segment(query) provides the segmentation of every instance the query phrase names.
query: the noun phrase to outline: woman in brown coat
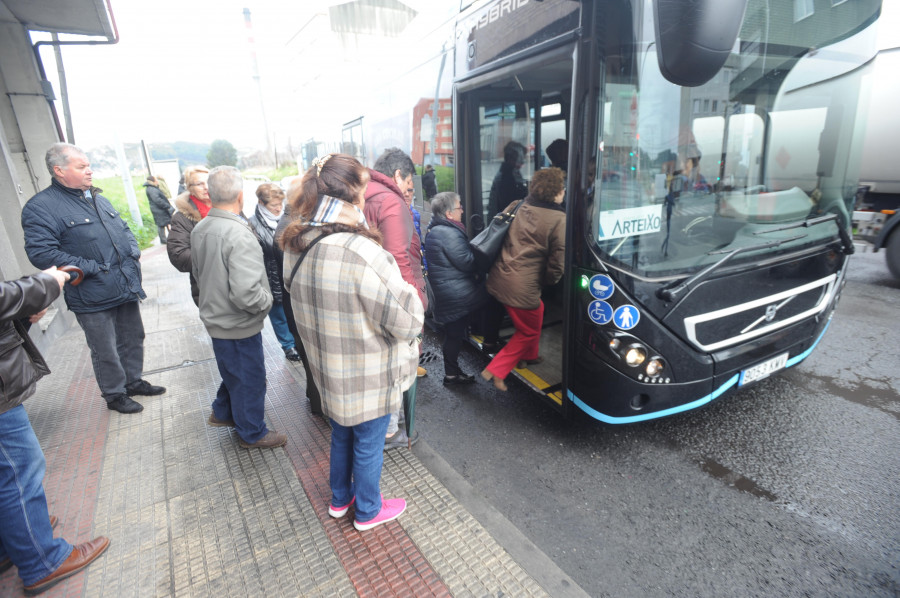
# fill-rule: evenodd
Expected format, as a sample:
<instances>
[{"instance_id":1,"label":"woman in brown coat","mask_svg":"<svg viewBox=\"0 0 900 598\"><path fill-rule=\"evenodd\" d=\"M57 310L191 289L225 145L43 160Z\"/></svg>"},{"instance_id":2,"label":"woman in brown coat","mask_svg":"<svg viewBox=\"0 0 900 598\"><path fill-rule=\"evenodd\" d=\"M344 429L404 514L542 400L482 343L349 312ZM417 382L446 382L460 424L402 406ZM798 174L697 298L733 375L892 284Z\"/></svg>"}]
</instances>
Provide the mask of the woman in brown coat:
<instances>
[{"instance_id":1,"label":"woman in brown coat","mask_svg":"<svg viewBox=\"0 0 900 598\"><path fill-rule=\"evenodd\" d=\"M504 305L513 322L515 333L506 345L493 359L481 375L486 380L492 380L495 387L503 391L507 389L504 379L519 362L539 363L539 344L544 308L541 298L541 287L554 284L563 276L565 251L565 211L562 205L565 194L565 174L560 168L547 168L535 173L530 184L529 193L512 222L499 257L490 270L487 283L487 291Z\"/></svg>"}]
</instances>

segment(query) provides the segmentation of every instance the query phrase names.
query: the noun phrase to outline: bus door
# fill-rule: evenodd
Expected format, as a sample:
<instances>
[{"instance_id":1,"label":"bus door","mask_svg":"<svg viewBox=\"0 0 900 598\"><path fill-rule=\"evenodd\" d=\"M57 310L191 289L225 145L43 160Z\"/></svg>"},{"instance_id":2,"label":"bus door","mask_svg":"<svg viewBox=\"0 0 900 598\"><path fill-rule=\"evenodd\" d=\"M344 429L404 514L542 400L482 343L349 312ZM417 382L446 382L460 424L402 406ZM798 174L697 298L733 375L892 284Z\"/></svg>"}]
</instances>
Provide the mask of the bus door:
<instances>
[{"instance_id":1,"label":"bus door","mask_svg":"<svg viewBox=\"0 0 900 598\"><path fill-rule=\"evenodd\" d=\"M492 217L511 203L526 197L532 174L546 163L541 140L541 110L546 90L492 89L477 89L462 98L461 104L466 113L463 117L462 146L458 148L462 176L460 185L466 208L466 220L470 235L476 235ZM514 374L546 398L556 409L562 409L563 301L545 301L545 314L540 349L544 362L514 370ZM515 332L508 317L504 317L500 339L507 340ZM481 339L476 335L472 340L477 346Z\"/></svg>"}]
</instances>

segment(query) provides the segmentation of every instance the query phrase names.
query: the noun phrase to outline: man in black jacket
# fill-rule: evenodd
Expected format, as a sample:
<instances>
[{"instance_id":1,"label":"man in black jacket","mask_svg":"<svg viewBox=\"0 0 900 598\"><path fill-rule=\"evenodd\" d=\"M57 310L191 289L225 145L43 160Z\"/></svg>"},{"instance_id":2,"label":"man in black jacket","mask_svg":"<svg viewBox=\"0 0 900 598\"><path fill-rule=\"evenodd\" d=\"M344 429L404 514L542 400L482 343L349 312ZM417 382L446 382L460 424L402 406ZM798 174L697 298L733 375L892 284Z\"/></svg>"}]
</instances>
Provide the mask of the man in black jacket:
<instances>
[{"instance_id":1,"label":"man in black jacket","mask_svg":"<svg viewBox=\"0 0 900 598\"><path fill-rule=\"evenodd\" d=\"M25 249L31 263L41 269L66 265L78 266L86 276L79 286L67 286L64 293L67 306L76 316L89 346L96 380L109 409L125 413L137 413L144 407L130 398L136 395L157 395L165 392L165 388L153 385L142 379L144 330L139 304L146 296L141 285L140 249L128 226L109 202L92 183L92 169L85 153L73 144L56 143L46 153L46 165L53 178L51 185L31 198L22 209L21 220L25 235Z\"/></svg>"},{"instance_id":2,"label":"man in black jacket","mask_svg":"<svg viewBox=\"0 0 900 598\"><path fill-rule=\"evenodd\" d=\"M69 276L54 267L36 275L0 283L0 379L3 383L0 389L0 522L0 574L16 564L27 595L40 593L84 568L104 552L109 544L108 538L100 537L74 547L63 539L52 537L56 517L49 517L46 496L42 485L45 468L45 459L22 402L34 394L38 379L50 372L47 365L18 320L31 317L31 321L37 321L49 304L59 296L60 290Z\"/></svg>"}]
</instances>

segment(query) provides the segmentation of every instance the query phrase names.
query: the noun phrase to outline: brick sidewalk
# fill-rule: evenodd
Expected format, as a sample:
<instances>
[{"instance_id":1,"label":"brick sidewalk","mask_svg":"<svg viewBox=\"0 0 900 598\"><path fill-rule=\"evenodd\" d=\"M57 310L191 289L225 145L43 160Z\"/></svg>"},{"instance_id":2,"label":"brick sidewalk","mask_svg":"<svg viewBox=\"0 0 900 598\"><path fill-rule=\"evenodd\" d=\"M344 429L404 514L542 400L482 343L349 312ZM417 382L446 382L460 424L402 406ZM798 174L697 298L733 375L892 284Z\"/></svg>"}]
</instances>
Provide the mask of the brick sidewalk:
<instances>
[{"instance_id":1,"label":"brick sidewalk","mask_svg":"<svg viewBox=\"0 0 900 598\"><path fill-rule=\"evenodd\" d=\"M406 596L546 596L544 591L409 450L387 451L381 486L385 496L404 496L409 508L398 520L363 533L354 530L350 516L337 521L327 515L329 426L320 418L310 415L305 395L303 369L285 360L268 324L264 332L268 386L266 413L270 427L288 435L284 450L240 449L232 429L207 427L206 420L220 379L209 340L190 298L187 275L173 270L162 247L153 247L142 258L147 300L141 305L146 331L145 378L169 388L163 396L141 398L146 409L138 415L122 415L105 409L94 379L82 332L76 324L46 353L53 373L40 382L37 394L25 404L47 458L46 488L51 513L61 517L57 533L76 543L102 534L111 537L111 548L89 568L47 592L46 596ZM0 576L0 596L21 596L21 584L14 569Z\"/></svg>"}]
</instances>

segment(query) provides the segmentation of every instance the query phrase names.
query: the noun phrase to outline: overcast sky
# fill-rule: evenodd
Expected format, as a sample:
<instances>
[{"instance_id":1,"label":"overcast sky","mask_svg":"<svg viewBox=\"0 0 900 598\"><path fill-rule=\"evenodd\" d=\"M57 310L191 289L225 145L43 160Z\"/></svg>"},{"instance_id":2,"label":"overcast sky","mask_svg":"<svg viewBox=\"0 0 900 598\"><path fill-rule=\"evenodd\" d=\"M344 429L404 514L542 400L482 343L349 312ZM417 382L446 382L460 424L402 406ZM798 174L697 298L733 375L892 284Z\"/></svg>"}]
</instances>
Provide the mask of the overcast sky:
<instances>
[{"instance_id":1,"label":"overcast sky","mask_svg":"<svg viewBox=\"0 0 900 598\"><path fill-rule=\"evenodd\" d=\"M270 124L274 130L288 117L284 89L298 72L284 43L300 26L311 5L328 9L325 2L288 2L269 0L156 0L152 3L123 0L111 0L120 39L118 45L66 46L62 49L77 143L86 147L112 143L117 134L123 141L187 141L206 142L223 137L238 146L265 147L265 138L258 89L251 70L251 47L243 17L244 6L251 10L255 45ZM45 67L59 94L52 48L41 49ZM287 134L276 130L276 143L286 143Z\"/></svg>"},{"instance_id":2,"label":"overcast sky","mask_svg":"<svg viewBox=\"0 0 900 598\"><path fill-rule=\"evenodd\" d=\"M347 93L347 85L363 98L369 83L364 77L376 77L375 67L341 63L344 58L314 44L298 57L298 43L289 48L285 43L311 20L312 16L346 0L155 0L151 3L132 0L110 0L121 40L116 45L62 47L77 143L87 148L114 143L116 136L124 142L169 142L178 140L204 142L225 138L240 148L265 148L265 136L258 89L252 76L251 51L256 50L269 127L279 148L286 146L289 136L294 146L312 136L317 115L295 103L305 101L307 89L315 89L323 102L338 105ZM425 31L441 31L447 14L436 15L438 5L458 6L456 0L404 0L419 12L416 22L432 18ZM900 33L900 0L884 1L881 46L896 46ZM347 73L324 85L304 87L303 82L309 76L311 59L322 71ZM59 93L52 48L41 48L46 72ZM250 45L242 14L244 6L251 10L255 46ZM378 57L374 46L363 57L376 64L392 61ZM304 36L323 22L320 18L304 30ZM422 57L410 56L410 67ZM429 96L415 88L410 94ZM347 120L361 115L347 112ZM339 124L332 137L340 137ZM384 85L385 77L374 79Z\"/></svg>"}]
</instances>

